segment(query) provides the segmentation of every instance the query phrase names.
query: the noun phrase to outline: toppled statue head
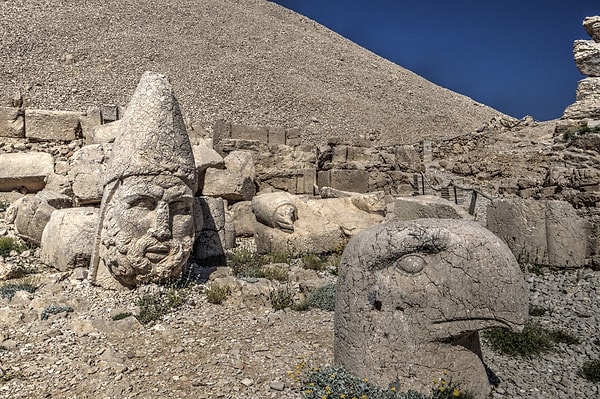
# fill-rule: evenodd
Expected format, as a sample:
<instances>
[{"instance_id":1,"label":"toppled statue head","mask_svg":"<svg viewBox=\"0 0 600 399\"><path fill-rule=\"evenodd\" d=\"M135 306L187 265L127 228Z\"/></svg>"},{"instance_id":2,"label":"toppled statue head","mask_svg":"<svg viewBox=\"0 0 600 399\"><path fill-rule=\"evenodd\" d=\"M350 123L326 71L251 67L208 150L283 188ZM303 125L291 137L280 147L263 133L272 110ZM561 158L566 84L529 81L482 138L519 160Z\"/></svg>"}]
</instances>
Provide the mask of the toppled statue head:
<instances>
[{"instance_id":1,"label":"toppled statue head","mask_svg":"<svg viewBox=\"0 0 600 399\"><path fill-rule=\"evenodd\" d=\"M404 391L412 389L426 393L430 392L432 381L443 377L471 390L477 398L487 397L490 386L481 358L478 331L490 327L521 329L527 315L527 291L521 270L510 250L502 241L477 223L460 220L440 219L419 219L387 223L365 230L353 237L346 248L340 264L335 315L335 339L334 350L335 362L361 378L368 378L382 387L392 387Z\"/></svg>"},{"instance_id":2,"label":"toppled statue head","mask_svg":"<svg viewBox=\"0 0 600 399\"><path fill-rule=\"evenodd\" d=\"M115 280L123 286L132 288L141 283L156 282L180 275L192 249L194 238L194 226L193 209L197 180L195 166L191 146L178 103L167 78L160 74L145 72L129 104L114 144L112 154L105 179L98 238L92 261L92 281L105 286L114 286Z\"/></svg>"}]
</instances>

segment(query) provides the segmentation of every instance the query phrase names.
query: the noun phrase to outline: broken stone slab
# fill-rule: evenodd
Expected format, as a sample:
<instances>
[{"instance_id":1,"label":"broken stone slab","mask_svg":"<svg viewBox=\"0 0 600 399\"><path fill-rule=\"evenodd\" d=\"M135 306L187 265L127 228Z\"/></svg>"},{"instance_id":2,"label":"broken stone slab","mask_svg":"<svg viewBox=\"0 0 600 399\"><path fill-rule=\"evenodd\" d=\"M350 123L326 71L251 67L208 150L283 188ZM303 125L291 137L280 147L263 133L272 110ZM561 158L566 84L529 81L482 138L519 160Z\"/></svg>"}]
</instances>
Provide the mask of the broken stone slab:
<instances>
[{"instance_id":1,"label":"broken stone slab","mask_svg":"<svg viewBox=\"0 0 600 399\"><path fill-rule=\"evenodd\" d=\"M25 133L27 138L34 141L71 141L82 137L81 127L79 118L85 114L80 112L44 110L30 109L26 109L25 114L26 128Z\"/></svg>"},{"instance_id":2,"label":"broken stone slab","mask_svg":"<svg viewBox=\"0 0 600 399\"><path fill-rule=\"evenodd\" d=\"M462 219L471 220L472 218L464 209L454 203L437 196L427 195L422 196L406 197L397 198L393 203L389 210L392 211L388 214L390 219L407 220L411 220L425 218L452 219Z\"/></svg>"},{"instance_id":3,"label":"broken stone slab","mask_svg":"<svg viewBox=\"0 0 600 399\"><path fill-rule=\"evenodd\" d=\"M103 185L104 177L106 173L108 160L112 151L112 144L95 144L84 146L73 154L70 161L70 168L68 174L68 178L72 187L74 206L82 206L96 204L100 204L103 193Z\"/></svg>"},{"instance_id":4,"label":"broken stone slab","mask_svg":"<svg viewBox=\"0 0 600 399\"><path fill-rule=\"evenodd\" d=\"M40 257L42 262L60 271L72 270L78 267L89 268L91 255L99 219L99 209L90 207L56 209L52 214L43 232L41 240L41 252Z\"/></svg>"},{"instance_id":5,"label":"broken stone slab","mask_svg":"<svg viewBox=\"0 0 600 399\"><path fill-rule=\"evenodd\" d=\"M387 203L391 201L391 197L385 195L384 191L372 192L364 194L339 190L329 187L322 187L320 190L320 194L321 198L350 198L353 205L359 209L368 213L378 214L382 216L386 216Z\"/></svg>"},{"instance_id":6,"label":"broken stone slab","mask_svg":"<svg viewBox=\"0 0 600 399\"><path fill-rule=\"evenodd\" d=\"M86 136L86 144L96 144L109 143L114 142L115 139L121 126L121 119L116 121L112 122L95 126L91 128Z\"/></svg>"},{"instance_id":7,"label":"broken stone slab","mask_svg":"<svg viewBox=\"0 0 600 399\"><path fill-rule=\"evenodd\" d=\"M337 169L332 169L325 171L319 171L317 175L317 183L319 187L327 186L338 190L362 193L368 192L369 184L369 173L365 170Z\"/></svg>"},{"instance_id":8,"label":"broken stone slab","mask_svg":"<svg viewBox=\"0 0 600 399\"><path fill-rule=\"evenodd\" d=\"M574 42L573 49L575 63L579 71L584 75L592 77L600 77L600 43L588 40L577 40Z\"/></svg>"},{"instance_id":9,"label":"broken stone slab","mask_svg":"<svg viewBox=\"0 0 600 399\"><path fill-rule=\"evenodd\" d=\"M25 138L24 110L20 108L6 107L0 107L0 137L21 138Z\"/></svg>"},{"instance_id":10,"label":"broken stone slab","mask_svg":"<svg viewBox=\"0 0 600 399\"><path fill-rule=\"evenodd\" d=\"M252 210L252 201L241 201L231 205L230 210L229 210L232 216L232 222L234 226L235 235L238 237L253 237L255 230L256 218Z\"/></svg>"},{"instance_id":11,"label":"broken stone slab","mask_svg":"<svg viewBox=\"0 0 600 399\"><path fill-rule=\"evenodd\" d=\"M479 399L487 398L491 388L481 357L478 331L490 327L500 327L521 330L528 314L528 291L519 265L506 244L476 222L452 219L420 219L411 221L394 221L369 228L355 235L346 246L338 271L335 317L334 361L355 375L385 388L395 387L400 391L415 390L426 394L430 393L432 381L442 378L460 383L462 389L469 390Z\"/></svg>"},{"instance_id":12,"label":"broken stone slab","mask_svg":"<svg viewBox=\"0 0 600 399\"><path fill-rule=\"evenodd\" d=\"M225 169L225 164L223 158L219 153L212 148L204 145L193 145L192 149L197 171L198 179L198 192L203 192L206 170L210 168L219 169Z\"/></svg>"},{"instance_id":13,"label":"broken stone slab","mask_svg":"<svg viewBox=\"0 0 600 399\"><path fill-rule=\"evenodd\" d=\"M516 258L520 263L564 268L585 267L588 248L588 237L592 227L582 218L578 216L574 208L566 201L540 201L515 198L512 199L500 199L492 201L487 210L487 227L507 244Z\"/></svg>"},{"instance_id":14,"label":"broken stone slab","mask_svg":"<svg viewBox=\"0 0 600 399\"><path fill-rule=\"evenodd\" d=\"M44 188L46 177L54 172L54 160L50 154L41 152L30 152L26 153L12 153L0 154L0 191L9 191L16 190L28 192L35 192Z\"/></svg>"},{"instance_id":15,"label":"broken stone slab","mask_svg":"<svg viewBox=\"0 0 600 399\"><path fill-rule=\"evenodd\" d=\"M19 236L38 245L40 244L44 228L50 219L52 214L57 208L49 205L47 201L36 195L26 195L13 203L7 210L7 218L15 227Z\"/></svg>"},{"instance_id":16,"label":"broken stone slab","mask_svg":"<svg viewBox=\"0 0 600 399\"><path fill-rule=\"evenodd\" d=\"M252 152L248 151L234 151L224 158L225 170L215 169L207 169L205 174L204 185L202 192L203 196L221 197L231 202L246 200L251 200L256 193L256 186L255 182L256 174L254 163L254 156Z\"/></svg>"}]
</instances>

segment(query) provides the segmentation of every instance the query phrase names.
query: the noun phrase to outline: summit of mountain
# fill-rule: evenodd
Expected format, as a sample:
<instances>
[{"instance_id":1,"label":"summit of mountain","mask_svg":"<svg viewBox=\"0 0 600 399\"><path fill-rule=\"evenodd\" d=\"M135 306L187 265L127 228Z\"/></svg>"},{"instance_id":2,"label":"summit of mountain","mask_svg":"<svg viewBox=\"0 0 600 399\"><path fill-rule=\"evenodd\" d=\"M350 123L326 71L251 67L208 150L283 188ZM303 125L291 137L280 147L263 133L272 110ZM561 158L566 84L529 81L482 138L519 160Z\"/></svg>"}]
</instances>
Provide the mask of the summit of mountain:
<instances>
[{"instance_id":1,"label":"summit of mountain","mask_svg":"<svg viewBox=\"0 0 600 399\"><path fill-rule=\"evenodd\" d=\"M41 1L21 0L0 2L0 22L2 37L0 92L5 103L17 92L21 92L29 108L85 111L90 107L106 104L126 105L143 71L150 70L168 75L173 83L188 124L198 131L209 134L215 121L219 119L249 125L299 128L304 142L321 142L330 137L366 137L380 144L413 143L423 139L439 139L473 131L501 113L470 98L436 85L408 70L380 57L307 18L267 0L118 0Z\"/></svg>"}]
</instances>

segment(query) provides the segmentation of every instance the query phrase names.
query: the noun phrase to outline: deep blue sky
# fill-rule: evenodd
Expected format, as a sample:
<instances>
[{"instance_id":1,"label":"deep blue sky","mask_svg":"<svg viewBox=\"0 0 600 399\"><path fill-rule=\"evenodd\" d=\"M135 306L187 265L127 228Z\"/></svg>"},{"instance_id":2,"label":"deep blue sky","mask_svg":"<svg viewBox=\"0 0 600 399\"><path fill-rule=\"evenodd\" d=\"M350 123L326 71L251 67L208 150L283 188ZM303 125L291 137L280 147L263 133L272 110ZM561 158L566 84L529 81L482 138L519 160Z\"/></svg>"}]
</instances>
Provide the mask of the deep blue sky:
<instances>
[{"instance_id":1,"label":"deep blue sky","mask_svg":"<svg viewBox=\"0 0 600 399\"><path fill-rule=\"evenodd\" d=\"M519 118L529 114L539 121L559 118L567 105L575 101L577 82L584 77L575 66L572 50L573 41L577 39L590 39L581 25L586 16L600 15L600 0L422 0L412 1L390 0L275 0L273 1L308 17L377 54L439 85L472 98L509 115Z\"/></svg>"}]
</instances>

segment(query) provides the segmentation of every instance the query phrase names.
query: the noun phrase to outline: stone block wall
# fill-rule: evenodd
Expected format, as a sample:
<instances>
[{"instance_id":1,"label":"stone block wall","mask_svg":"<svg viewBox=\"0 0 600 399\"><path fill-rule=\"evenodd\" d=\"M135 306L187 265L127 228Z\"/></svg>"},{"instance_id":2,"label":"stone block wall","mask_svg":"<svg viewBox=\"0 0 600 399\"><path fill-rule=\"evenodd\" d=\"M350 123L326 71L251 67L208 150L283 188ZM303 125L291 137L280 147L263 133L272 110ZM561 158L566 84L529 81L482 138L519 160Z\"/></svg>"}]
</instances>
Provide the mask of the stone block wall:
<instances>
[{"instance_id":1,"label":"stone block wall","mask_svg":"<svg viewBox=\"0 0 600 399\"><path fill-rule=\"evenodd\" d=\"M278 127L253 127L233 124L219 120L213 127L213 145L215 150L224 156L234 151L253 151L256 155L256 179L259 190L271 189L282 190L295 194L317 194L320 187L330 187L341 190L362 193L380 191L395 195L411 195L414 191L412 174L424 171L420 146L403 145L383 147L375 147L366 139L329 139L325 145L319 146L300 142L300 133L298 129L289 129Z\"/></svg>"}]
</instances>

